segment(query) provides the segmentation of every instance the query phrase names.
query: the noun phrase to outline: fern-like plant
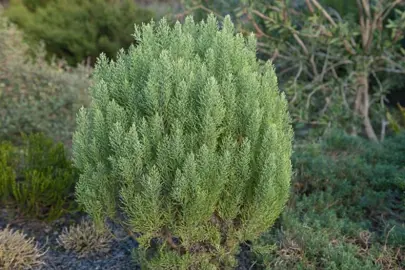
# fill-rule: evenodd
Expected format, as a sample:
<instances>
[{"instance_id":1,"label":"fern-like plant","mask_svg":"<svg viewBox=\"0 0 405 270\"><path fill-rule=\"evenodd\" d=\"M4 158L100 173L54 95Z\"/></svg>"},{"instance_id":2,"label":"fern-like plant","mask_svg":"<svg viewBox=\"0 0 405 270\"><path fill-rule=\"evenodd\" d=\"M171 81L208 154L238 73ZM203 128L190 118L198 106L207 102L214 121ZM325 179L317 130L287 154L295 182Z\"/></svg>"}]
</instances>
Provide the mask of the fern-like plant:
<instances>
[{"instance_id":1,"label":"fern-like plant","mask_svg":"<svg viewBox=\"0 0 405 270\"><path fill-rule=\"evenodd\" d=\"M271 62L261 67L256 58L256 41L253 35L246 39L240 34L236 34L229 16L225 19L220 30L213 14L205 21L196 24L191 17L187 17L183 25L178 22L171 28L165 20L136 28L135 36L139 45L119 54L117 61L109 61L103 55L99 58L94 75L95 82L91 89L92 103L90 107L79 112L73 142L74 162L81 172L76 191L78 201L101 227L107 218L119 222L138 235L140 247L136 253L143 269L216 269L234 266L236 262L235 256L241 243L255 238L270 227L279 215L288 197L291 172L292 132L285 96L279 92L275 73Z\"/></svg>"}]
</instances>

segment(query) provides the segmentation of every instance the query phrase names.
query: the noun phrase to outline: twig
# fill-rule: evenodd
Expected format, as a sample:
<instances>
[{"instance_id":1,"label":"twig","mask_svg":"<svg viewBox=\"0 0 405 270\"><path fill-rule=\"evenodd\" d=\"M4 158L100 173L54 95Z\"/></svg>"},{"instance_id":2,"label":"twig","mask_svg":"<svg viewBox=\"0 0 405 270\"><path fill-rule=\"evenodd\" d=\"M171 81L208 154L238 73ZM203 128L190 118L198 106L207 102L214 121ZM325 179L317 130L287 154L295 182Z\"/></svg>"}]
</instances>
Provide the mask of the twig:
<instances>
[{"instance_id":1,"label":"twig","mask_svg":"<svg viewBox=\"0 0 405 270\"><path fill-rule=\"evenodd\" d=\"M311 0L314 5L318 8L328 21L335 27L337 26L336 22L335 22L326 10L321 6L317 0Z\"/></svg>"},{"instance_id":2,"label":"twig","mask_svg":"<svg viewBox=\"0 0 405 270\"><path fill-rule=\"evenodd\" d=\"M311 0L305 0L307 6L311 14L315 13L314 12L314 9L311 3Z\"/></svg>"}]
</instances>

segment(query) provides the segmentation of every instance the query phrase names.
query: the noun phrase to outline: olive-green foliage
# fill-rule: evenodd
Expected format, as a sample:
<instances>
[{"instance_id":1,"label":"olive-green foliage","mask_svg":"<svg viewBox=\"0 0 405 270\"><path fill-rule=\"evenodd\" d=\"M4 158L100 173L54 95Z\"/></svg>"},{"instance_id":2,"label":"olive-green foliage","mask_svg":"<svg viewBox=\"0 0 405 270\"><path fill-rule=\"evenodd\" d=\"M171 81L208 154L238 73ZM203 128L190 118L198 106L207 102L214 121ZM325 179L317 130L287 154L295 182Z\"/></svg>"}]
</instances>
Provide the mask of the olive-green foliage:
<instances>
[{"instance_id":1,"label":"olive-green foliage","mask_svg":"<svg viewBox=\"0 0 405 270\"><path fill-rule=\"evenodd\" d=\"M293 156L293 165L296 171L296 175L293 181L294 192L285 211L275 227L261 238L260 243L276 243L277 247L260 258L261 264L274 269L404 269L405 265L405 161L405 132L386 140L380 144L376 144L357 138L344 135L340 132L328 136L320 143L297 145Z\"/></svg>"},{"instance_id":2,"label":"olive-green foliage","mask_svg":"<svg viewBox=\"0 0 405 270\"><path fill-rule=\"evenodd\" d=\"M87 103L87 95L84 91L90 83L89 74L91 70L87 67L69 68L64 63L59 61L47 63L44 57L44 51L40 46L29 45L24 42L22 33L4 17L0 9L0 138L12 141L20 141L20 133L42 132L56 140L68 143L75 124L75 115L78 108ZM30 55L30 50L36 51L36 56L32 59Z\"/></svg>"},{"instance_id":3,"label":"olive-green foliage","mask_svg":"<svg viewBox=\"0 0 405 270\"><path fill-rule=\"evenodd\" d=\"M20 0L18 1L20 2L22 1L23 5L29 9L30 11L34 11L39 7L43 7L48 3L54 0Z\"/></svg>"},{"instance_id":4,"label":"olive-green foliage","mask_svg":"<svg viewBox=\"0 0 405 270\"><path fill-rule=\"evenodd\" d=\"M37 41L42 40L45 42L47 51L52 55L54 54L61 58L66 59L70 65L76 65L89 57L93 62L103 51L110 57L115 57L118 50L122 48L128 48L130 44L134 42L132 35L134 28L134 24L148 21L153 17L150 11L142 9L136 7L133 0L125 0L121 1L113 0L55 0L38 7L34 10L30 10L20 1L11 1L9 8L5 11L7 16L24 30L30 39Z\"/></svg>"},{"instance_id":5,"label":"olive-green foliage","mask_svg":"<svg viewBox=\"0 0 405 270\"><path fill-rule=\"evenodd\" d=\"M334 15L338 14L338 16L349 18L348 17L354 18L358 18L357 16L358 14L357 5L356 1L350 0L320 0L319 3L323 6L327 8L331 8L336 12Z\"/></svg>"},{"instance_id":6,"label":"olive-green foliage","mask_svg":"<svg viewBox=\"0 0 405 270\"><path fill-rule=\"evenodd\" d=\"M215 269L236 264L234 256L241 242L254 238L271 226L280 213L288 197L291 172L290 160L292 133L286 99L278 90L276 77L271 63L260 66L256 58L256 40L252 34L247 40L240 34L235 35L233 24L228 16L222 24L222 30L218 31L218 21L211 15L206 22L196 23L188 16L183 26L178 21L172 29L165 20L136 28L137 47L131 47L127 53L122 51L116 61L109 61L102 55L95 69L95 84L91 88L92 103L90 108L81 110L78 116L78 125L73 140L74 162L82 172L77 187L77 200L100 226L107 217L120 221L132 231L141 233L138 239L140 245L137 256L144 268L161 269L188 269L193 266L202 269Z\"/></svg>"},{"instance_id":7,"label":"olive-green foliage","mask_svg":"<svg viewBox=\"0 0 405 270\"><path fill-rule=\"evenodd\" d=\"M7 142L2 142L0 145L0 200L7 198L10 194L12 189L12 185L15 180L16 175L15 174L14 161L13 159L15 150L11 143Z\"/></svg>"},{"instance_id":8,"label":"olive-green foliage","mask_svg":"<svg viewBox=\"0 0 405 270\"><path fill-rule=\"evenodd\" d=\"M402 107L399 103L397 104L398 110L396 111L393 112L395 113L387 112L387 119L390 127L395 133L399 133L404 130L405 124L405 107Z\"/></svg>"},{"instance_id":9,"label":"olive-green foliage","mask_svg":"<svg viewBox=\"0 0 405 270\"><path fill-rule=\"evenodd\" d=\"M56 218L65 212L74 209L75 205L73 198L74 188L76 181L76 172L66 154L62 143L55 144L52 140L46 137L42 134L32 134L28 136L23 135L23 145L17 149L9 146L9 144L3 144L2 150L7 150L1 153L2 161L5 164L13 162L14 167L1 167L1 174L7 177L1 177L0 186L4 192L3 201L11 201L16 203L21 211L27 214L38 218L50 220ZM11 159L11 157L16 158L18 160Z\"/></svg>"}]
</instances>

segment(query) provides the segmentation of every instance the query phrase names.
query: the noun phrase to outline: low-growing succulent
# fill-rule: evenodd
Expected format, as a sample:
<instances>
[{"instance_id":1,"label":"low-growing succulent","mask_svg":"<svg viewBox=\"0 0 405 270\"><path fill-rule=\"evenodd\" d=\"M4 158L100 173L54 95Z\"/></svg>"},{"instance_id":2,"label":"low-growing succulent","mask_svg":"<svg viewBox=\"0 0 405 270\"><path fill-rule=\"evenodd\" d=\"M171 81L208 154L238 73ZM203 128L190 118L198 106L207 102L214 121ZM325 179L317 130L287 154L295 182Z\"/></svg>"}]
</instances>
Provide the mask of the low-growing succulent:
<instances>
[{"instance_id":1,"label":"low-growing succulent","mask_svg":"<svg viewBox=\"0 0 405 270\"><path fill-rule=\"evenodd\" d=\"M72 251L78 254L78 257L84 257L92 255L97 253L98 254L107 253L110 249L113 238L112 234L106 230L98 230L92 221L83 221L76 225L69 226L69 228L65 227L62 232L59 236L57 240L60 245L67 250Z\"/></svg>"},{"instance_id":2,"label":"low-growing succulent","mask_svg":"<svg viewBox=\"0 0 405 270\"><path fill-rule=\"evenodd\" d=\"M42 260L43 255L47 252L42 250L35 241L34 238L26 238L26 236L23 232L10 229L8 225L7 227L0 231L0 269L10 270L29 269L45 264Z\"/></svg>"}]
</instances>

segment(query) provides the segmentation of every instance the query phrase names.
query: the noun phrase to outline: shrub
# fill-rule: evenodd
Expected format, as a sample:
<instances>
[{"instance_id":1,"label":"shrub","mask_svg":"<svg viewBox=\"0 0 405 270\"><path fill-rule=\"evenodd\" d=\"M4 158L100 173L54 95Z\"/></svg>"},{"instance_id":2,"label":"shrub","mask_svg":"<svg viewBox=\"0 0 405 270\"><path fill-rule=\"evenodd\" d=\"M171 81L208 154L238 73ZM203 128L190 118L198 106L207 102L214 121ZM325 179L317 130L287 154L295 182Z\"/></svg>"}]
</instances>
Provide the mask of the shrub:
<instances>
[{"instance_id":1,"label":"shrub","mask_svg":"<svg viewBox=\"0 0 405 270\"><path fill-rule=\"evenodd\" d=\"M0 201L7 199L10 194L12 190L12 185L16 177L13 158L14 154L14 147L10 143L4 142L0 144Z\"/></svg>"},{"instance_id":2,"label":"shrub","mask_svg":"<svg viewBox=\"0 0 405 270\"><path fill-rule=\"evenodd\" d=\"M58 0L49 2L30 11L21 1L12 1L6 12L7 16L27 33L29 38L35 41L43 40L49 53L67 60L70 65L75 65L83 61L88 57L93 61L102 52L106 53L109 57L115 57L115 53L122 47L128 48L133 41L132 34L134 24L150 20L153 16L150 11L136 7L134 1L130 0L119 1L113 0L90 0L86 1L76 0Z\"/></svg>"},{"instance_id":3,"label":"shrub","mask_svg":"<svg viewBox=\"0 0 405 270\"><path fill-rule=\"evenodd\" d=\"M73 209L74 205L73 194L76 181L76 173L70 161L67 157L62 143L55 144L52 140L46 137L42 134L33 134L23 137L24 146L22 148L21 166L20 174L21 180L16 180L13 186L13 190L12 194L14 199L25 213L41 218L54 219L58 217L66 211Z\"/></svg>"},{"instance_id":4,"label":"shrub","mask_svg":"<svg viewBox=\"0 0 405 270\"><path fill-rule=\"evenodd\" d=\"M5 270L18 269L31 269L35 267L43 265L41 258L46 252L41 252L41 251L37 244L34 244L34 239L32 238L27 239L25 234L21 232L11 230L8 226L4 229L0 230L0 268Z\"/></svg>"},{"instance_id":5,"label":"shrub","mask_svg":"<svg viewBox=\"0 0 405 270\"><path fill-rule=\"evenodd\" d=\"M206 22L196 23L189 16L182 26L178 21L172 29L164 20L157 24L152 23L136 29L137 47L131 47L128 53L121 51L116 62L107 60L104 55L100 57L95 70L95 85L91 87L92 105L80 111L73 145L74 161L81 174L76 190L77 199L100 227L107 217L118 221L135 233L141 233L137 239L140 245L137 255L143 267L155 269L187 269L192 266L201 269L234 266L239 243L255 238L272 225L282 210L288 196L291 168L290 162L292 133L285 97L278 90L276 77L271 62L261 67L256 59L256 39L251 35L246 41L240 34L234 35L234 28L229 17L224 20L221 32L213 15Z\"/></svg>"},{"instance_id":6,"label":"shrub","mask_svg":"<svg viewBox=\"0 0 405 270\"><path fill-rule=\"evenodd\" d=\"M87 67L83 66L74 69L66 67L64 63L59 61L48 64L44 58L42 48L33 49L34 45L29 46L24 42L22 33L4 17L0 10L0 138L20 143L20 133L42 132L54 139L68 144L74 127L76 110L87 103L87 96L84 91L90 83L89 76L91 70ZM36 53L36 57L32 59L29 52L32 48Z\"/></svg>"},{"instance_id":7,"label":"shrub","mask_svg":"<svg viewBox=\"0 0 405 270\"><path fill-rule=\"evenodd\" d=\"M95 253L106 253L110 250L110 246L113 238L111 234L107 231L99 231L96 227L93 222L87 221L82 221L81 223L75 226L71 226L70 228L64 228L62 234L58 238L58 243L66 249L76 252L80 257L85 257L91 255Z\"/></svg>"},{"instance_id":8,"label":"shrub","mask_svg":"<svg viewBox=\"0 0 405 270\"><path fill-rule=\"evenodd\" d=\"M16 203L21 211L27 214L38 218L51 220L56 218L66 211L75 210L77 206L73 200L74 188L76 181L76 172L66 154L62 143L55 144L52 140L46 137L42 134L32 134L28 136L23 135L23 146L15 149L8 143L3 143L0 147L0 175L0 187L2 203L7 202Z\"/></svg>"}]
</instances>

